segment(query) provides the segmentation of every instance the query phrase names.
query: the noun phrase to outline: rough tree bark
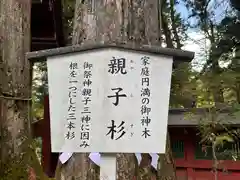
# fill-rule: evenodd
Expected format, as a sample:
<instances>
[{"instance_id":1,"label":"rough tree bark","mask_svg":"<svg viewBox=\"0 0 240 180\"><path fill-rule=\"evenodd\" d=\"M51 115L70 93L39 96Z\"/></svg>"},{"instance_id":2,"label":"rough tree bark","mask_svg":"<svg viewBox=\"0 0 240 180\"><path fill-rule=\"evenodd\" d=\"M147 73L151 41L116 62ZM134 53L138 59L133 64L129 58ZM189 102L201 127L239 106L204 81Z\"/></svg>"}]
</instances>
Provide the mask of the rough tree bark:
<instances>
[{"instance_id":1,"label":"rough tree bark","mask_svg":"<svg viewBox=\"0 0 240 180\"><path fill-rule=\"evenodd\" d=\"M26 52L30 51L30 28L31 6L31 0L1 0L0 3L0 128L1 126L0 133L0 153L2 162L13 155L21 152L22 133L29 133L28 130L29 121L29 100L31 96L30 83L30 65L25 57Z\"/></svg>"},{"instance_id":2,"label":"rough tree bark","mask_svg":"<svg viewBox=\"0 0 240 180\"><path fill-rule=\"evenodd\" d=\"M171 149L170 142L170 138L168 133L167 137L166 148L166 153L164 154L159 154L158 167L157 176L157 180L176 180L176 171L174 160Z\"/></svg>"},{"instance_id":3,"label":"rough tree bark","mask_svg":"<svg viewBox=\"0 0 240 180\"><path fill-rule=\"evenodd\" d=\"M159 0L150 0L146 1L136 0L94 0L88 1L76 0L74 23L73 32L72 44L77 44L81 45L86 44L107 43L116 44L120 43L125 44L130 43L136 46L147 45L161 45L160 9ZM62 165L59 162L58 169L59 173L57 179L66 180L78 179L85 180L89 180L91 175L92 176L98 179L98 174L92 175L97 172L92 162L88 158L88 154L75 154L66 164ZM132 180L136 174L137 165L136 162L136 157L132 154L117 154L118 180ZM143 160L149 163L141 163L147 165L146 169L150 169L148 167L150 161L149 156L144 156Z\"/></svg>"}]
</instances>

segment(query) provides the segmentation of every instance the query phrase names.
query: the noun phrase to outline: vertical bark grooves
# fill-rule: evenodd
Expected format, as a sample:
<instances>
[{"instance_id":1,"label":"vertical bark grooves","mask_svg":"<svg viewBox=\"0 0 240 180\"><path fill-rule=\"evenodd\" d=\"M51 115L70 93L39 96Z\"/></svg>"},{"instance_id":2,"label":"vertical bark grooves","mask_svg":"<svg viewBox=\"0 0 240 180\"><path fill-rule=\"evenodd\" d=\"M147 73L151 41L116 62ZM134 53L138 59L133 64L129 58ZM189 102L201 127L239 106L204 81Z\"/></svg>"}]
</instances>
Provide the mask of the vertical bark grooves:
<instances>
[{"instance_id":1,"label":"vertical bark grooves","mask_svg":"<svg viewBox=\"0 0 240 180\"><path fill-rule=\"evenodd\" d=\"M14 152L20 152L19 146L21 142L20 137L22 131L27 129L28 119L29 104L24 100L11 100L12 96L20 99L22 98L26 99L31 97L31 93L29 85L30 79L29 70L30 72L30 66L28 61L25 57L26 52L30 51L30 28L31 6L31 0L0 0L0 39L1 43L0 54L1 58L0 63L0 100L2 103L2 115L0 123L8 128L10 141L8 141L8 145L13 148Z\"/></svg>"},{"instance_id":2,"label":"vertical bark grooves","mask_svg":"<svg viewBox=\"0 0 240 180\"><path fill-rule=\"evenodd\" d=\"M11 179L17 178L15 174L16 168L19 170L24 169L21 173L22 178L28 174L24 173L27 167L23 158L26 146L27 145L23 145L23 140L30 135L29 130L30 132L29 125L30 121L29 114L31 110L29 101L31 97L30 77L31 69L30 65L24 54L30 51L30 34L31 0L1 0L0 3L0 129L0 137L0 173L1 175ZM9 167L13 168L9 172Z\"/></svg>"},{"instance_id":3,"label":"vertical bark grooves","mask_svg":"<svg viewBox=\"0 0 240 180\"><path fill-rule=\"evenodd\" d=\"M160 45L160 40L159 42L160 36L159 37L160 31L159 22L160 20L158 14L159 16L159 2L157 1L145 1L144 14L145 27L145 31L146 43L149 44L156 45ZM149 18L150 17L152 18Z\"/></svg>"},{"instance_id":4,"label":"vertical bark grooves","mask_svg":"<svg viewBox=\"0 0 240 180\"><path fill-rule=\"evenodd\" d=\"M152 156L151 158L150 154L146 153L142 153L141 156L142 157L139 168L138 177L139 180L149 180L156 179L157 175L155 172L156 172L156 168L155 170L153 166L152 168L151 162L152 164Z\"/></svg>"},{"instance_id":5,"label":"vertical bark grooves","mask_svg":"<svg viewBox=\"0 0 240 180\"><path fill-rule=\"evenodd\" d=\"M84 2L84 4L79 0L77 0L76 5L75 15L74 17L75 21L73 31L73 44L92 43L101 42L105 43L109 43L120 42L125 43L129 41L135 42L140 45L141 44L146 44L161 45L159 40L161 36L159 30L159 17L158 17L160 9L159 6L159 0L149 1L127 0L93 0L88 2ZM89 9L96 8L92 11Z\"/></svg>"},{"instance_id":6,"label":"vertical bark grooves","mask_svg":"<svg viewBox=\"0 0 240 180\"><path fill-rule=\"evenodd\" d=\"M94 0L88 1L76 0L75 14L74 19L73 37L72 44L78 44L111 43L133 43L137 46L143 45L161 45L160 38L161 40L161 33L160 28L161 24L159 15L161 14L160 0L147 0L143 1L139 0ZM85 172L99 173L94 169L94 165L88 160L88 154L80 154L76 153L65 165L59 165L58 169L61 168L61 178L56 178L59 180L72 180L73 178L77 179L86 180L91 179L90 174L86 174ZM138 169L136 158L134 154L117 154L118 180L132 180L134 175L136 175L136 169ZM142 168L147 170L147 175L152 168L149 164L151 160L149 155L144 155L144 161L148 163L143 163ZM93 11L89 11L89 7L94 7ZM100 178L96 175L92 176L98 179ZM166 158L171 156L170 153ZM140 179L145 180L145 177Z\"/></svg>"}]
</instances>

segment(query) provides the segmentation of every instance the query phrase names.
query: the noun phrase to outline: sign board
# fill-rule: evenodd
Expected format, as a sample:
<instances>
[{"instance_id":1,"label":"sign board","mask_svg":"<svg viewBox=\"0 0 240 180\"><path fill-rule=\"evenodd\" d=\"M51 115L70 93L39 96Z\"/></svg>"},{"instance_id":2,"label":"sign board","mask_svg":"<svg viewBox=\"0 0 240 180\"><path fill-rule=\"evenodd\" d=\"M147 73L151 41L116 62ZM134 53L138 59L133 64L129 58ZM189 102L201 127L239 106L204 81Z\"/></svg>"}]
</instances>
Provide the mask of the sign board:
<instances>
[{"instance_id":1,"label":"sign board","mask_svg":"<svg viewBox=\"0 0 240 180\"><path fill-rule=\"evenodd\" d=\"M165 153L168 113L170 90L173 57L167 56L151 55L145 52L126 51L108 48L107 49L93 50L56 56L47 57L50 108L51 132L51 140L52 152L74 152L133 153L137 152L146 153Z\"/></svg>"}]
</instances>

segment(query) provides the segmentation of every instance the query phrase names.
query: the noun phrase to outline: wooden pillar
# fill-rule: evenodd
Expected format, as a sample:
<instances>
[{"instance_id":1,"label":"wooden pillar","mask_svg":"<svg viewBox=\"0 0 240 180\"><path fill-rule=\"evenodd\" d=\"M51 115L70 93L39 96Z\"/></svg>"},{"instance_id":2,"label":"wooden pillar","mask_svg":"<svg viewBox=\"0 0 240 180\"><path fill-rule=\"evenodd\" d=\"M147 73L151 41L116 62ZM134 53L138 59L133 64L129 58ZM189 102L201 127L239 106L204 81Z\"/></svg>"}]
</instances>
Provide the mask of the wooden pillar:
<instances>
[{"instance_id":1,"label":"wooden pillar","mask_svg":"<svg viewBox=\"0 0 240 180\"><path fill-rule=\"evenodd\" d=\"M195 136L194 131L190 130L188 130L188 134L185 137L185 146L186 152L185 150L186 156L186 160L187 164L191 164L194 163L194 154L195 142L194 144L195 140ZM190 167L187 167L187 174L188 180L195 180L194 173L194 169Z\"/></svg>"},{"instance_id":2,"label":"wooden pillar","mask_svg":"<svg viewBox=\"0 0 240 180\"><path fill-rule=\"evenodd\" d=\"M41 161L44 173L48 176L50 177L54 177L55 175L55 170L56 168L59 155L59 153L51 153L51 147L50 128L50 124L49 105L49 100L48 96L45 96L44 103L44 119L40 120L39 121L32 124L33 136L34 138L41 137L42 139L42 157Z\"/></svg>"},{"instance_id":3,"label":"wooden pillar","mask_svg":"<svg viewBox=\"0 0 240 180\"><path fill-rule=\"evenodd\" d=\"M42 128L41 126L42 138L42 161L44 172L50 177L54 177L55 175L55 171L57 164L59 153L51 153L51 146L50 127L50 123L49 104L49 97L47 96L45 96L44 105L44 120Z\"/></svg>"}]
</instances>

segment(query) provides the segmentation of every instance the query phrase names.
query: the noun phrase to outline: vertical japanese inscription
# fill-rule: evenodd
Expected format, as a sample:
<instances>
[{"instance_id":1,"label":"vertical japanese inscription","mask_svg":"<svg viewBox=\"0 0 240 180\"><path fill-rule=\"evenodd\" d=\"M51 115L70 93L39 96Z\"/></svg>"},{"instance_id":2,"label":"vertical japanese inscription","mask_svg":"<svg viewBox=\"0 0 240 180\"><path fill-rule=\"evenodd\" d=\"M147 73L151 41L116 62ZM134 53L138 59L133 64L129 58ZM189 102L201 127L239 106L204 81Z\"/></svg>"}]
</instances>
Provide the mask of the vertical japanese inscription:
<instances>
[{"instance_id":1,"label":"vertical japanese inscription","mask_svg":"<svg viewBox=\"0 0 240 180\"><path fill-rule=\"evenodd\" d=\"M92 72L93 64L87 63L89 62L84 62L83 67L83 83L82 81L83 88L81 92L82 98L83 107L83 111L81 112L82 116L81 115L80 130L80 138L81 142L80 147L86 148L86 147L90 146L90 129L91 115L91 111L90 106L92 94L92 86L91 88L92 82Z\"/></svg>"},{"instance_id":2,"label":"vertical japanese inscription","mask_svg":"<svg viewBox=\"0 0 240 180\"><path fill-rule=\"evenodd\" d=\"M141 74L140 72L141 79L141 83L142 87L141 92L141 108L140 110L142 118L141 120L141 124L143 128L142 133L142 137L147 138L150 136L151 136L151 132L148 126L151 122L150 116L151 112L150 101L151 92L149 87L150 83L150 73L149 69L150 61L149 63L150 58L146 56L145 56L141 58Z\"/></svg>"},{"instance_id":3,"label":"vertical japanese inscription","mask_svg":"<svg viewBox=\"0 0 240 180\"><path fill-rule=\"evenodd\" d=\"M127 74L126 67L126 59L124 58L120 58L116 59L114 56L112 60L111 58L109 65L108 63L109 70L108 71L111 75L116 74L120 74L124 75ZM115 120L111 120L111 125L106 128L109 129L108 133L105 135L107 136L109 135L112 140L117 140L121 138L125 135L125 125L124 127L125 121L120 121L122 122L118 125L117 126ZM126 98L127 96L124 92L123 88L119 87L111 88L111 90L115 92L115 95L110 95L106 97L109 98L115 98L115 102L111 103L117 108L120 102L120 98ZM116 134L118 134L117 138L116 135Z\"/></svg>"},{"instance_id":4,"label":"vertical japanese inscription","mask_svg":"<svg viewBox=\"0 0 240 180\"><path fill-rule=\"evenodd\" d=\"M71 62L69 66L69 78L68 97L68 104L67 113L68 111L67 118L67 133L65 134L65 138L68 140L72 140L75 138L76 118L76 104L77 90L77 86L76 86L78 82L76 76L77 78L77 74L78 66L77 62Z\"/></svg>"}]
</instances>

